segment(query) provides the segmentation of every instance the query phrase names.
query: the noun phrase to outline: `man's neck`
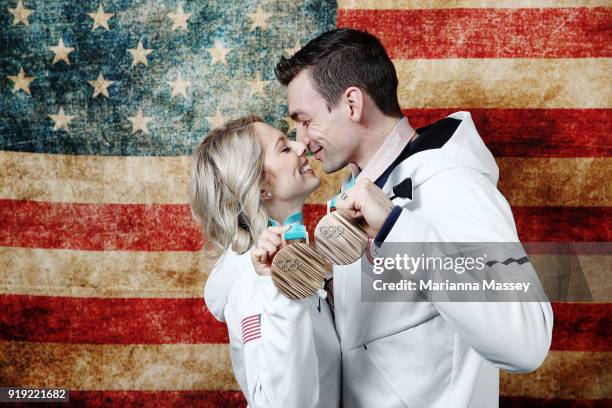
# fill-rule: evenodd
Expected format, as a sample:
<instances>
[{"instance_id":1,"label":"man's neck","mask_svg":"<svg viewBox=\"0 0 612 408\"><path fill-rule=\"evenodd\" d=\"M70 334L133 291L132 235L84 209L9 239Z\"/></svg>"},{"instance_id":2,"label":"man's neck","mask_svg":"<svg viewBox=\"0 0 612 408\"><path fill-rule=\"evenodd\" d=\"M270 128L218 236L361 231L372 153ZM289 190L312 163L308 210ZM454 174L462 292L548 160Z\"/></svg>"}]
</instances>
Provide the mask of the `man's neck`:
<instances>
[{"instance_id":1,"label":"man's neck","mask_svg":"<svg viewBox=\"0 0 612 408\"><path fill-rule=\"evenodd\" d=\"M402 118L383 116L374 125L370 125L358 149L354 163L361 169L365 167L382 145L387 137Z\"/></svg>"}]
</instances>

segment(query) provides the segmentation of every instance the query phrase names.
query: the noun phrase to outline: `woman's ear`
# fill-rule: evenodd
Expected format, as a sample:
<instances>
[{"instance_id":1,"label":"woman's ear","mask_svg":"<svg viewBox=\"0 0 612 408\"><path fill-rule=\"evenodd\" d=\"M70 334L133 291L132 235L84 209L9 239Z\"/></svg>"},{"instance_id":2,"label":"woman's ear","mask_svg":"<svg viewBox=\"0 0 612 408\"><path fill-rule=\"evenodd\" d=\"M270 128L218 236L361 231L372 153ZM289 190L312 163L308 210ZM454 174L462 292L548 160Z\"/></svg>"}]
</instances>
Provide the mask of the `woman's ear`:
<instances>
[{"instance_id":1,"label":"woman's ear","mask_svg":"<svg viewBox=\"0 0 612 408\"><path fill-rule=\"evenodd\" d=\"M350 119L355 122L359 122L362 118L364 101L364 96L363 92L360 88L356 87L350 87L345 90L344 95L349 111Z\"/></svg>"},{"instance_id":2,"label":"woman's ear","mask_svg":"<svg viewBox=\"0 0 612 408\"><path fill-rule=\"evenodd\" d=\"M271 199L273 195L271 186L270 182L266 179L267 180L264 180L260 188L260 198L262 201L266 201Z\"/></svg>"},{"instance_id":3,"label":"woman's ear","mask_svg":"<svg viewBox=\"0 0 612 408\"><path fill-rule=\"evenodd\" d=\"M260 190L261 199L264 200L268 200L272 198L272 192L264 189Z\"/></svg>"}]
</instances>

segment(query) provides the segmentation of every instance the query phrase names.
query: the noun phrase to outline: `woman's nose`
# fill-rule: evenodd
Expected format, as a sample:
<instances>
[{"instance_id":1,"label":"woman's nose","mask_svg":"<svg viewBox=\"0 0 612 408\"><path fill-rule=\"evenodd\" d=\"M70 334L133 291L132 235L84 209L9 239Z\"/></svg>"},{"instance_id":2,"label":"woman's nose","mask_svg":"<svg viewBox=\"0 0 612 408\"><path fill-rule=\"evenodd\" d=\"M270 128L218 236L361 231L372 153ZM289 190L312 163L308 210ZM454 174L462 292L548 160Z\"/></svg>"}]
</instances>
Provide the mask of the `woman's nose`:
<instances>
[{"instance_id":1,"label":"woman's nose","mask_svg":"<svg viewBox=\"0 0 612 408\"><path fill-rule=\"evenodd\" d=\"M303 143L299 141L293 141L295 142L291 142L294 144L293 149L296 153L299 157L300 156L304 155L307 151L308 150L306 145Z\"/></svg>"}]
</instances>

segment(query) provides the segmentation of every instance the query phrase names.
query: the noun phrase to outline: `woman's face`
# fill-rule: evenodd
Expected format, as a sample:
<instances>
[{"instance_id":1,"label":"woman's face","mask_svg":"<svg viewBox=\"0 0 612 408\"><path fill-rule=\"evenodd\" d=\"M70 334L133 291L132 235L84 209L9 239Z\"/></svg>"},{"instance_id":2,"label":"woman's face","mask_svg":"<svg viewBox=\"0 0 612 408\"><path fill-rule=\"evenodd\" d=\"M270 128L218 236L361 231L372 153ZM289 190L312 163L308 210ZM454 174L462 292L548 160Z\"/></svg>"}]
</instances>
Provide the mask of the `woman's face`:
<instances>
[{"instance_id":1,"label":"woman's face","mask_svg":"<svg viewBox=\"0 0 612 408\"><path fill-rule=\"evenodd\" d=\"M306 157L307 148L303 143L289 140L283 132L262 122L255 122L253 125L257 136L263 148L264 156L264 169L265 177L264 188L272 193L272 200L292 202L304 200L315 190L319 187L320 181L311 168Z\"/></svg>"}]
</instances>

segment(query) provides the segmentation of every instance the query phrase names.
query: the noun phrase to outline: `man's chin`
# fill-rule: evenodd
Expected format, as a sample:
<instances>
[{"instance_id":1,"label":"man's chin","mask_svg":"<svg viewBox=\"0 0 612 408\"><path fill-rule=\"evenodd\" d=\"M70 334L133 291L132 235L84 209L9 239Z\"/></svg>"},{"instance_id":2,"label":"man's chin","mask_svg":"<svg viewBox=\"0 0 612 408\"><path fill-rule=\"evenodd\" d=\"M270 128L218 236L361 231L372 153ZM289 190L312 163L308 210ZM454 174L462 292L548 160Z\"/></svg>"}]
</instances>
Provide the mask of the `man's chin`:
<instances>
[{"instance_id":1,"label":"man's chin","mask_svg":"<svg viewBox=\"0 0 612 408\"><path fill-rule=\"evenodd\" d=\"M348 164L344 163L332 163L328 161L322 161L321 166L323 171L327 174L335 173L336 172L343 169Z\"/></svg>"}]
</instances>

